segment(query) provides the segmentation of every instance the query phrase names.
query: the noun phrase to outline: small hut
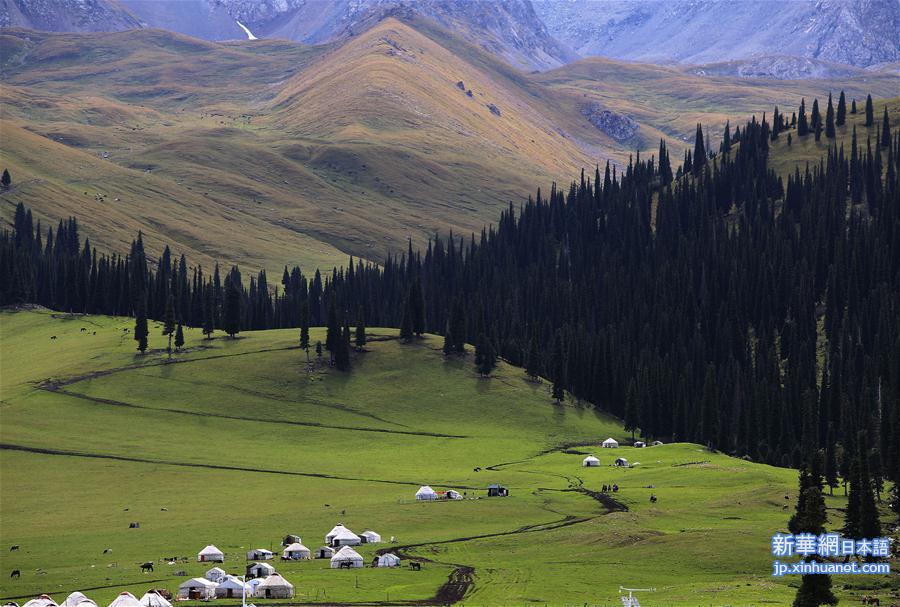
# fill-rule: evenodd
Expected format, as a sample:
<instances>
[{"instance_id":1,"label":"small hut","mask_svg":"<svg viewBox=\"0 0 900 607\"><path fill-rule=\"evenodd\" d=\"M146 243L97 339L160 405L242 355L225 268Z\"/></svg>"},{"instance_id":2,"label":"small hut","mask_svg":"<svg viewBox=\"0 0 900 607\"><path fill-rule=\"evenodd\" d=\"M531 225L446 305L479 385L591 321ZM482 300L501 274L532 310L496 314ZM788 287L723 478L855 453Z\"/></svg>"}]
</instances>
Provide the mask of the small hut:
<instances>
[{"instance_id":1,"label":"small hut","mask_svg":"<svg viewBox=\"0 0 900 607\"><path fill-rule=\"evenodd\" d=\"M247 552L247 560L252 560L256 561L263 560L270 560L274 558L274 553L268 550L260 548L256 548Z\"/></svg>"},{"instance_id":2,"label":"small hut","mask_svg":"<svg viewBox=\"0 0 900 607\"><path fill-rule=\"evenodd\" d=\"M307 560L311 558L311 551L301 543L293 543L284 549L282 555L282 559L289 560Z\"/></svg>"},{"instance_id":3,"label":"small hut","mask_svg":"<svg viewBox=\"0 0 900 607\"><path fill-rule=\"evenodd\" d=\"M628 461L625 457L620 457L615 460L614 465L617 467L628 467Z\"/></svg>"},{"instance_id":4,"label":"small hut","mask_svg":"<svg viewBox=\"0 0 900 607\"><path fill-rule=\"evenodd\" d=\"M148 590L139 600L139 601L143 607L172 607L171 602L155 590Z\"/></svg>"},{"instance_id":5,"label":"small hut","mask_svg":"<svg viewBox=\"0 0 900 607\"><path fill-rule=\"evenodd\" d=\"M252 596L252 590L247 584L237 577L230 575L215 588L215 596L218 598L235 598L245 596Z\"/></svg>"},{"instance_id":6,"label":"small hut","mask_svg":"<svg viewBox=\"0 0 900 607\"><path fill-rule=\"evenodd\" d=\"M122 592L110 603L109 607L141 607L140 603L130 592Z\"/></svg>"},{"instance_id":7,"label":"small hut","mask_svg":"<svg viewBox=\"0 0 900 607\"><path fill-rule=\"evenodd\" d=\"M488 497L505 497L509 495L508 489L501 485L497 484L493 484L488 486Z\"/></svg>"},{"instance_id":8,"label":"small hut","mask_svg":"<svg viewBox=\"0 0 900 607\"><path fill-rule=\"evenodd\" d=\"M421 486L415 495L415 499L422 501L432 501L438 499L437 493L429 486Z\"/></svg>"},{"instance_id":9,"label":"small hut","mask_svg":"<svg viewBox=\"0 0 900 607\"><path fill-rule=\"evenodd\" d=\"M379 533L369 530L367 530L360 534L360 539L363 544L368 544L381 543L382 539Z\"/></svg>"},{"instance_id":10,"label":"small hut","mask_svg":"<svg viewBox=\"0 0 900 607\"><path fill-rule=\"evenodd\" d=\"M246 571L246 577L251 579L256 578L264 578L277 572L274 566L268 563L252 563L247 566Z\"/></svg>"},{"instance_id":11,"label":"small hut","mask_svg":"<svg viewBox=\"0 0 900 607\"><path fill-rule=\"evenodd\" d=\"M222 569L218 567L213 567L207 571L204 575L205 578L210 581L215 583L219 583L223 581L226 576L226 572Z\"/></svg>"},{"instance_id":12,"label":"small hut","mask_svg":"<svg viewBox=\"0 0 900 607\"><path fill-rule=\"evenodd\" d=\"M602 446L604 448L617 448L619 447L619 443L614 439L610 437L610 438L607 439L603 441Z\"/></svg>"},{"instance_id":13,"label":"small hut","mask_svg":"<svg viewBox=\"0 0 900 607\"><path fill-rule=\"evenodd\" d=\"M364 565L363 557L350 547L348 546L344 546L332 557L330 565L332 569L343 568L362 568Z\"/></svg>"},{"instance_id":14,"label":"small hut","mask_svg":"<svg viewBox=\"0 0 900 607\"><path fill-rule=\"evenodd\" d=\"M329 559L334 556L335 552L334 548L327 546L322 546L317 550L316 555L316 559L323 559L327 558Z\"/></svg>"},{"instance_id":15,"label":"small hut","mask_svg":"<svg viewBox=\"0 0 900 607\"><path fill-rule=\"evenodd\" d=\"M215 597L215 591L217 584L204 578L192 578L179 585L176 597L179 600L208 600Z\"/></svg>"},{"instance_id":16,"label":"small hut","mask_svg":"<svg viewBox=\"0 0 900 607\"><path fill-rule=\"evenodd\" d=\"M400 558L396 555L391 553L387 553L377 557L376 562L376 567L396 567L400 566Z\"/></svg>"},{"instance_id":17,"label":"small hut","mask_svg":"<svg viewBox=\"0 0 900 607\"><path fill-rule=\"evenodd\" d=\"M217 562L221 563L224 562L224 553L215 546L213 545L208 545L198 553L198 562Z\"/></svg>"},{"instance_id":18,"label":"small hut","mask_svg":"<svg viewBox=\"0 0 900 607\"><path fill-rule=\"evenodd\" d=\"M256 589L256 596L262 598L270 598L274 599L285 598L292 598L294 594L294 586L286 580L279 574L276 573L271 575L258 585Z\"/></svg>"},{"instance_id":19,"label":"small hut","mask_svg":"<svg viewBox=\"0 0 900 607\"><path fill-rule=\"evenodd\" d=\"M600 466L600 460L592 454L584 458L582 463L583 467L596 467Z\"/></svg>"}]
</instances>

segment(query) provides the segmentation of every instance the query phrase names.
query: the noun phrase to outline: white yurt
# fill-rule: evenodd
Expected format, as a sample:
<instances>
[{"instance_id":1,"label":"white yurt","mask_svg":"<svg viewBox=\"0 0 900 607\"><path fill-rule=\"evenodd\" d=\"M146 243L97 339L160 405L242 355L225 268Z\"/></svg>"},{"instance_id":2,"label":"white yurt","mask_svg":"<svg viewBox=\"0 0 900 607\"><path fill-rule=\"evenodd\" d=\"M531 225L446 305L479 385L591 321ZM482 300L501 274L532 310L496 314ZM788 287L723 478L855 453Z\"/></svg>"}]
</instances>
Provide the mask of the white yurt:
<instances>
[{"instance_id":1,"label":"white yurt","mask_svg":"<svg viewBox=\"0 0 900 607\"><path fill-rule=\"evenodd\" d=\"M191 600L208 600L214 597L217 584L204 578L192 578L179 585L177 593L177 599L182 600L188 599Z\"/></svg>"},{"instance_id":2,"label":"white yurt","mask_svg":"<svg viewBox=\"0 0 900 607\"><path fill-rule=\"evenodd\" d=\"M57 603L47 594L42 594L37 597L25 603L22 607L58 607Z\"/></svg>"},{"instance_id":3,"label":"white yurt","mask_svg":"<svg viewBox=\"0 0 900 607\"><path fill-rule=\"evenodd\" d=\"M215 546L213 545L208 545L198 553L198 562L224 562L224 553Z\"/></svg>"},{"instance_id":4,"label":"white yurt","mask_svg":"<svg viewBox=\"0 0 900 607\"><path fill-rule=\"evenodd\" d=\"M274 566L268 563L254 563L247 566L246 573L247 577L256 578L263 578L273 574L277 571Z\"/></svg>"},{"instance_id":5,"label":"white yurt","mask_svg":"<svg viewBox=\"0 0 900 607\"><path fill-rule=\"evenodd\" d=\"M636 441L633 446L636 448L642 448L646 447L646 443L642 441Z\"/></svg>"},{"instance_id":6,"label":"white yurt","mask_svg":"<svg viewBox=\"0 0 900 607\"><path fill-rule=\"evenodd\" d=\"M603 440L602 447L605 448L617 448L619 447L619 443L614 439L610 437L604 441Z\"/></svg>"},{"instance_id":7,"label":"white yurt","mask_svg":"<svg viewBox=\"0 0 900 607\"><path fill-rule=\"evenodd\" d=\"M207 580L217 583L222 582L226 576L226 572L222 569L218 567L213 567L206 572L204 576Z\"/></svg>"},{"instance_id":8,"label":"white yurt","mask_svg":"<svg viewBox=\"0 0 900 607\"><path fill-rule=\"evenodd\" d=\"M650 446L660 446L664 444L662 441L656 440L652 442L651 441Z\"/></svg>"},{"instance_id":9,"label":"white yurt","mask_svg":"<svg viewBox=\"0 0 900 607\"><path fill-rule=\"evenodd\" d=\"M620 457L615 460L614 465L618 467L628 467L628 461L626 458Z\"/></svg>"},{"instance_id":10,"label":"white yurt","mask_svg":"<svg viewBox=\"0 0 900 607\"><path fill-rule=\"evenodd\" d=\"M381 535L371 530L367 530L360 534L360 538L362 543L366 543L370 544L379 543L382 541Z\"/></svg>"},{"instance_id":11,"label":"white yurt","mask_svg":"<svg viewBox=\"0 0 900 607\"><path fill-rule=\"evenodd\" d=\"M595 467L600 466L600 460L593 455L589 455L583 459L583 467Z\"/></svg>"},{"instance_id":12,"label":"white yurt","mask_svg":"<svg viewBox=\"0 0 900 607\"><path fill-rule=\"evenodd\" d=\"M427 486L423 486L416 492L415 497L416 500L435 500L438 498L437 494L431 487L426 485Z\"/></svg>"},{"instance_id":13,"label":"white yurt","mask_svg":"<svg viewBox=\"0 0 900 607\"><path fill-rule=\"evenodd\" d=\"M258 548L247 552L247 560L270 560L274 558L274 552L264 549Z\"/></svg>"},{"instance_id":14,"label":"white yurt","mask_svg":"<svg viewBox=\"0 0 900 607\"><path fill-rule=\"evenodd\" d=\"M333 557L336 551L332 547L328 546L322 546L317 550L316 554L316 558L319 559L329 558Z\"/></svg>"},{"instance_id":15,"label":"white yurt","mask_svg":"<svg viewBox=\"0 0 900 607\"><path fill-rule=\"evenodd\" d=\"M130 592L122 592L110 603L109 607L141 607L140 603Z\"/></svg>"},{"instance_id":16,"label":"white yurt","mask_svg":"<svg viewBox=\"0 0 900 607\"><path fill-rule=\"evenodd\" d=\"M400 566L400 559L397 555L390 553L377 556L377 560L376 567L396 567Z\"/></svg>"},{"instance_id":17,"label":"white yurt","mask_svg":"<svg viewBox=\"0 0 900 607\"><path fill-rule=\"evenodd\" d=\"M344 529L332 538L332 547L349 546L359 546L362 542L360 537L348 529Z\"/></svg>"},{"instance_id":18,"label":"white yurt","mask_svg":"<svg viewBox=\"0 0 900 607\"><path fill-rule=\"evenodd\" d=\"M144 594L139 601L143 607L172 607L171 602L154 590L150 590Z\"/></svg>"},{"instance_id":19,"label":"white yurt","mask_svg":"<svg viewBox=\"0 0 900 607\"><path fill-rule=\"evenodd\" d=\"M447 499L454 500L459 500L463 499L463 497L458 491L452 490L447 490L446 495Z\"/></svg>"},{"instance_id":20,"label":"white yurt","mask_svg":"<svg viewBox=\"0 0 900 607\"><path fill-rule=\"evenodd\" d=\"M294 591L294 586L286 580L278 573L269 576L258 585L256 589L256 596L260 598L289 598L293 597Z\"/></svg>"},{"instance_id":21,"label":"white yurt","mask_svg":"<svg viewBox=\"0 0 900 607\"><path fill-rule=\"evenodd\" d=\"M325 537L325 545L331 545L334 537L343 531L348 530L342 523L337 523L332 529Z\"/></svg>"},{"instance_id":22,"label":"white yurt","mask_svg":"<svg viewBox=\"0 0 900 607\"><path fill-rule=\"evenodd\" d=\"M311 551L301 543L293 543L284 549L282 556L282 558L292 560L305 560L311 558Z\"/></svg>"},{"instance_id":23,"label":"white yurt","mask_svg":"<svg viewBox=\"0 0 900 607\"><path fill-rule=\"evenodd\" d=\"M238 578L230 574L215 588L215 596L219 598L235 598L245 596L251 596L252 592L251 588Z\"/></svg>"},{"instance_id":24,"label":"white yurt","mask_svg":"<svg viewBox=\"0 0 900 607\"><path fill-rule=\"evenodd\" d=\"M348 546L343 546L331 559L331 568L342 568L342 563L350 563L343 565L343 568L362 568L364 565L363 557L350 547Z\"/></svg>"},{"instance_id":25,"label":"white yurt","mask_svg":"<svg viewBox=\"0 0 900 607\"><path fill-rule=\"evenodd\" d=\"M77 592L72 592L60 606L61 607L75 607L80 604L84 607L96 607L96 603L84 595L83 593L76 591Z\"/></svg>"},{"instance_id":26,"label":"white yurt","mask_svg":"<svg viewBox=\"0 0 900 607\"><path fill-rule=\"evenodd\" d=\"M262 582L264 578L255 578L246 581L249 591L250 596L256 596L258 587Z\"/></svg>"}]
</instances>

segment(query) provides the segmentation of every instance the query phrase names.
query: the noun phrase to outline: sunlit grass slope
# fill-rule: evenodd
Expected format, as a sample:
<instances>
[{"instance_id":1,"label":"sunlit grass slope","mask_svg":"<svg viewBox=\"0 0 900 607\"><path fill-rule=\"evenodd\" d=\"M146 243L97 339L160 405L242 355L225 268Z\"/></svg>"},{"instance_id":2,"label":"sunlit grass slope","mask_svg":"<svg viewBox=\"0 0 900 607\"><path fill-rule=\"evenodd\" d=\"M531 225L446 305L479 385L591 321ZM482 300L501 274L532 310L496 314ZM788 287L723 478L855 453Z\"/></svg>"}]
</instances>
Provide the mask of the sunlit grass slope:
<instances>
[{"instance_id":1,"label":"sunlit grass slope","mask_svg":"<svg viewBox=\"0 0 900 607\"><path fill-rule=\"evenodd\" d=\"M466 605L614 604L619 585L658 588L646 605L731 605L784 604L794 592L788 583L770 578L769 537L784 527L795 496L795 472L732 459L686 443L639 449L600 450L599 443L609 435L627 443L619 422L573 400L554 406L546 385L528 381L521 370L502 363L492 379L479 379L469 358L445 361L436 336L405 345L388 329L370 329L369 351L355 355L353 372L344 375L318 365L309 374L294 330L256 332L208 341L189 329L186 350L168 361L158 326L151 325L153 351L143 357L135 352L128 319L65 315L38 310L0 313L0 520L3 545L19 544L19 552L0 551L0 599L19 599L47 591L60 600L72 590L85 590L103 605L124 589L139 593L151 586L174 589L185 574L198 576L207 568L193 561L199 548L213 542L227 553L226 570L241 573L250 547L274 547L286 533L296 533L314 550L335 522L396 537L403 558L423 559L423 569L331 571L325 561L275 564L296 586L298 602L436 601L451 576L462 576ZM473 499L444 503L416 503L412 497L420 484L456 489ZM612 512L591 493L612 482L620 486L615 498L629 510ZM511 489L509 498L485 498L485 487L500 482ZM601 468L583 469L580 460L591 451L601 457ZM830 499L832 523L839 524L843 497ZM610 466L616 455L640 464L624 471ZM158 558L187 555L187 563L159 564ZM156 562L154 574L140 574L139 563ZM848 583L883 584L884 580L868 579ZM12 568L22 571L21 579L9 579ZM313 329L313 340L324 339L323 330ZM360 550L369 558L380 545Z\"/></svg>"}]
</instances>

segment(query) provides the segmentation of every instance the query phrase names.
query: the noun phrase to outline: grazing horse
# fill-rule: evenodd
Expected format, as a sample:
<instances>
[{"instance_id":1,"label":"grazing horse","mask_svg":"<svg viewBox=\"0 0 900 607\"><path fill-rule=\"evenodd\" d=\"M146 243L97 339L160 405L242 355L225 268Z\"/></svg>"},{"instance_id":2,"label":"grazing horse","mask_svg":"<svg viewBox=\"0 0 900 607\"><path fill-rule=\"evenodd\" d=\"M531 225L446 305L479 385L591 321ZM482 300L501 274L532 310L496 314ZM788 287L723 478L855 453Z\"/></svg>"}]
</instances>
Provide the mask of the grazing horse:
<instances>
[{"instance_id":1,"label":"grazing horse","mask_svg":"<svg viewBox=\"0 0 900 607\"><path fill-rule=\"evenodd\" d=\"M56 340L57 338L58 337L54 335L49 338L52 340Z\"/></svg>"},{"instance_id":2,"label":"grazing horse","mask_svg":"<svg viewBox=\"0 0 900 607\"><path fill-rule=\"evenodd\" d=\"M13 545L10 547L10 551L18 551L20 547L19 545Z\"/></svg>"},{"instance_id":3,"label":"grazing horse","mask_svg":"<svg viewBox=\"0 0 900 607\"><path fill-rule=\"evenodd\" d=\"M144 573L148 571L153 572L154 570L153 563L151 562L146 562L140 565L142 573Z\"/></svg>"},{"instance_id":4,"label":"grazing horse","mask_svg":"<svg viewBox=\"0 0 900 607\"><path fill-rule=\"evenodd\" d=\"M346 561L344 562L340 562L339 564L339 568L341 569L348 568L346 569L352 568L353 563L350 561Z\"/></svg>"},{"instance_id":5,"label":"grazing horse","mask_svg":"<svg viewBox=\"0 0 900 607\"><path fill-rule=\"evenodd\" d=\"M417 562L410 562L410 568L411 570L420 571L421 569L421 563Z\"/></svg>"},{"instance_id":6,"label":"grazing horse","mask_svg":"<svg viewBox=\"0 0 900 607\"><path fill-rule=\"evenodd\" d=\"M20 578L20 570L16 569L14 571L13 569L10 575L10 578L16 578L16 579Z\"/></svg>"}]
</instances>

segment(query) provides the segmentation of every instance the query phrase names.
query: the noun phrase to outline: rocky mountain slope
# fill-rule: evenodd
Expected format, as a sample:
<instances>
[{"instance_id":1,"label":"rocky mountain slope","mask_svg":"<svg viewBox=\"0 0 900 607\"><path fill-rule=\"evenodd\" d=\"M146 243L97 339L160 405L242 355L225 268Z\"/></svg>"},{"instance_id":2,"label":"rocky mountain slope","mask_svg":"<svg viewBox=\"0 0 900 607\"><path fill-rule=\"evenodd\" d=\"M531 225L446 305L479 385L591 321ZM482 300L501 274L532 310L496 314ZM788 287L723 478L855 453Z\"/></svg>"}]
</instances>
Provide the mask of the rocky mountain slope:
<instances>
[{"instance_id":1,"label":"rocky mountain slope","mask_svg":"<svg viewBox=\"0 0 900 607\"><path fill-rule=\"evenodd\" d=\"M74 32L117 31L140 27L140 21L116 0L0 0L0 27L21 27L45 31L62 32Z\"/></svg>"},{"instance_id":2,"label":"rocky mountain slope","mask_svg":"<svg viewBox=\"0 0 900 607\"><path fill-rule=\"evenodd\" d=\"M840 0L795 0L791 2L767 2L716 0L701 2L690 0L611 0L600 3L590 0L534 0L535 9L555 38L567 42L577 53L651 62L707 63L772 55L790 55L863 67L897 60L900 56L900 4L895 0L862 0L855 2Z\"/></svg>"}]
</instances>

